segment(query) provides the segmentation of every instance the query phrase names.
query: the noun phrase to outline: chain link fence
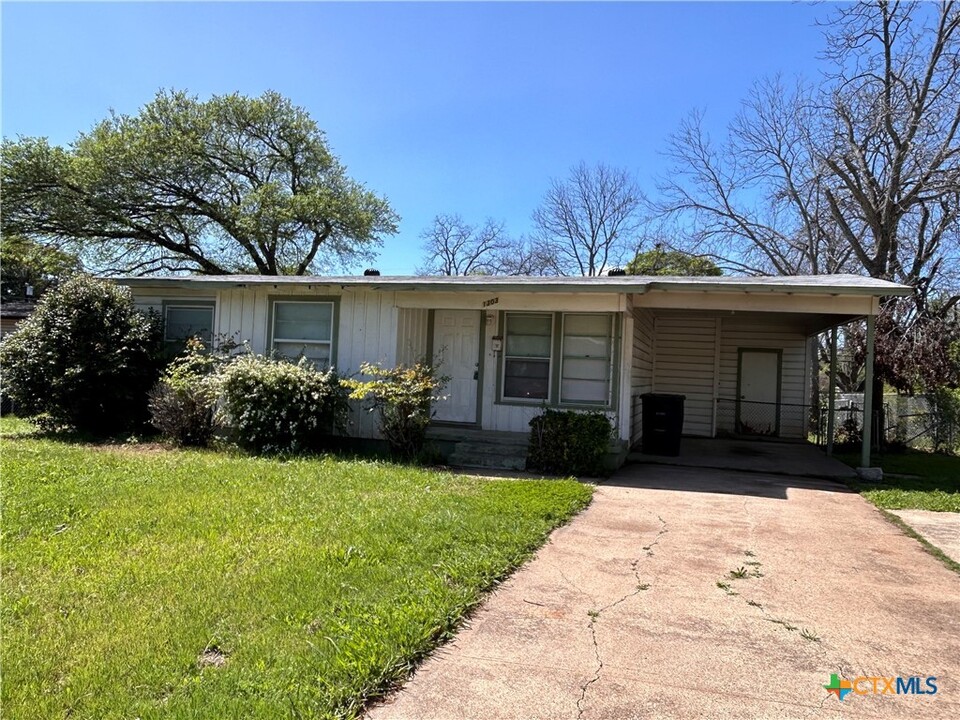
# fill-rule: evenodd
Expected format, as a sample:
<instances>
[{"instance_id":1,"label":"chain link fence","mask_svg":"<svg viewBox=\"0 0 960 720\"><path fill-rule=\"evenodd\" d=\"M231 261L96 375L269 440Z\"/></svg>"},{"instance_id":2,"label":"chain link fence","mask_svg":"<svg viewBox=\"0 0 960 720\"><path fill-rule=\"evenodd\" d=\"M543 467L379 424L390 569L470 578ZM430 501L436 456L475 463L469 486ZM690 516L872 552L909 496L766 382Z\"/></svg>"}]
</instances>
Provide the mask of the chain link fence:
<instances>
[{"instance_id":1,"label":"chain link fence","mask_svg":"<svg viewBox=\"0 0 960 720\"><path fill-rule=\"evenodd\" d=\"M960 394L948 390L923 396L884 395L883 412L874 412L873 436L878 450L890 445L922 450L960 452ZM834 444L840 446L858 445L862 442L863 426L863 393L845 393L836 395L834 414ZM817 427L817 444L826 444L829 409L825 406L820 409Z\"/></svg>"},{"instance_id":2,"label":"chain link fence","mask_svg":"<svg viewBox=\"0 0 960 720\"><path fill-rule=\"evenodd\" d=\"M717 402L717 433L726 434L762 436L801 439L806 439L811 422L811 405L763 402L719 398Z\"/></svg>"}]
</instances>

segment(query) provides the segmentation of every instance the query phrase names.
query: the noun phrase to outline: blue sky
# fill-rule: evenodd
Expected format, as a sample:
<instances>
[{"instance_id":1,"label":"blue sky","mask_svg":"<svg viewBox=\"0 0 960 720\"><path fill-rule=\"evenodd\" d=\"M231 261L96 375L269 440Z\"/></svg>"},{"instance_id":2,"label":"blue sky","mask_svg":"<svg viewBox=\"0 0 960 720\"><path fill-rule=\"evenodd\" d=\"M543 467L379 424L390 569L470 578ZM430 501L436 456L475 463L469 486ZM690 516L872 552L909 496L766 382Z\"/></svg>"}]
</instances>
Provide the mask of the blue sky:
<instances>
[{"instance_id":1,"label":"blue sky","mask_svg":"<svg viewBox=\"0 0 960 720\"><path fill-rule=\"evenodd\" d=\"M38 135L64 145L113 110L133 114L161 88L186 89L200 96L233 92L255 95L272 88L310 111L353 177L387 197L402 219L400 234L387 239L377 266L391 274L411 272L421 259L419 234L440 212L457 213L477 224L489 216L504 221L513 235L530 231L530 217L553 177L562 177L580 160L627 167L647 190L668 167L662 153L669 135L693 108L705 109L711 134L719 138L754 80L775 73L815 76L823 35L813 22L828 15L830 6L795 3L144 3L2 3L2 135Z\"/></svg>"}]
</instances>

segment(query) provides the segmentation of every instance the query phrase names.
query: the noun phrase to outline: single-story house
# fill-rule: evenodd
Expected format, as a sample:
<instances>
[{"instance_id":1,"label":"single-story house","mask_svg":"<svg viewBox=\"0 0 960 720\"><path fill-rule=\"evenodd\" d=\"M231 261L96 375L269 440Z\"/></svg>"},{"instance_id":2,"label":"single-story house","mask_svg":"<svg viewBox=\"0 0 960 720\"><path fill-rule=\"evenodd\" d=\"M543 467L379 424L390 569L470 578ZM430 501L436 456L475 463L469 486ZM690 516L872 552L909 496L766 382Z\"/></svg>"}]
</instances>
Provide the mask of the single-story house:
<instances>
[{"instance_id":1,"label":"single-story house","mask_svg":"<svg viewBox=\"0 0 960 720\"><path fill-rule=\"evenodd\" d=\"M613 422L622 448L635 447L641 438L641 395L652 392L685 395L684 435L710 437L728 433L807 438L812 379L818 364L813 338L824 330L867 317L871 332L881 297L910 294L911 288L886 281L849 275L774 277L654 277L634 276L568 277L411 277L371 275L342 277L229 275L178 277L123 277L116 281L131 287L137 306L162 312L169 342L194 334L246 342L256 352L306 357L350 375L365 361L392 365L436 357L450 381L434 418L436 424L497 435L529 432L529 421L546 407L604 411ZM369 439L377 436L375 417L356 412L351 434Z\"/></svg>"}]
</instances>

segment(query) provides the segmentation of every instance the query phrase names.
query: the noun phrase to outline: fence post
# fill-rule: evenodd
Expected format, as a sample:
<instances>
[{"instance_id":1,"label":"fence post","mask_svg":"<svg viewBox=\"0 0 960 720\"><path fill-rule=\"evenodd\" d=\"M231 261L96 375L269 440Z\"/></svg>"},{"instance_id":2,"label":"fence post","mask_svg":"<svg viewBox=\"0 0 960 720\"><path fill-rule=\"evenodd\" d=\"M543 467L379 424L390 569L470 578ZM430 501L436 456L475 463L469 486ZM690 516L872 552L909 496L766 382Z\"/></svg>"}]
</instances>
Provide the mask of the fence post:
<instances>
[{"instance_id":1,"label":"fence post","mask_svg":"<svg viewBox=\"0 0 960 720\"><path fill-rule=\"evenodd\" d=\"M864 392L861 467L866 468L870 467L871 457L871 440L873 425L873 389L874 367L875 326L876 316L871 314L867 316L866 350Z\"/></svg>"},{"instance_id":2,"label":"fence post","mask_svg":"<svg viewBox=\"0 0 960 720\"><path fill-rule=\"evenodd\" d=\"M832 457L834 444L835 430L835 396L837 365L838 328L836 326L831 329L830 352L830 362L828 388L828 401L827 434L826 454Z\"/></svg>"}]
</instances>

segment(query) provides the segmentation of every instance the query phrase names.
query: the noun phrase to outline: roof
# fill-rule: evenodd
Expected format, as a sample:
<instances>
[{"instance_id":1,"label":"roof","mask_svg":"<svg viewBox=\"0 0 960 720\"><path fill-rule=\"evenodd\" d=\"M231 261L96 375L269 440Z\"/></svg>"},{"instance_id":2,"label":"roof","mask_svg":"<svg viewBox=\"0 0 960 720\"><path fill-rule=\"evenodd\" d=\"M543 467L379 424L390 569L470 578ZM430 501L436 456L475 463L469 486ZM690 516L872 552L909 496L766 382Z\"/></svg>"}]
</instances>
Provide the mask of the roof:
<instances>
[{"instance_id":1,"label":"roof","mask_svg":"<svg viewBox=\"0 0 960 720\"><path fill-rule=\"evenodd\" d=\"M230 288L253 286L333 286L415 291L584 292L645 293L653 290L691 292L726 292L866 295L871 296L900 296L913 294L909 286L858 275L837 274L804 276L728 276L714 277L634 276L562 277L516 276L284 276L244 275L144 277L125 276L110 278L119 283L133 287Z\"/></svg>"},{"instance_id":2,"label":"roof","mask_svg":"<svg viewBox=\"0 0 960 720\"><path fill-rule=\"evenodd\" d=\"M36 301L5 301L0 303L0 317L15 319L22 319L27 317L33 312L37 305Z\"/></svg>"}]
</instances>

